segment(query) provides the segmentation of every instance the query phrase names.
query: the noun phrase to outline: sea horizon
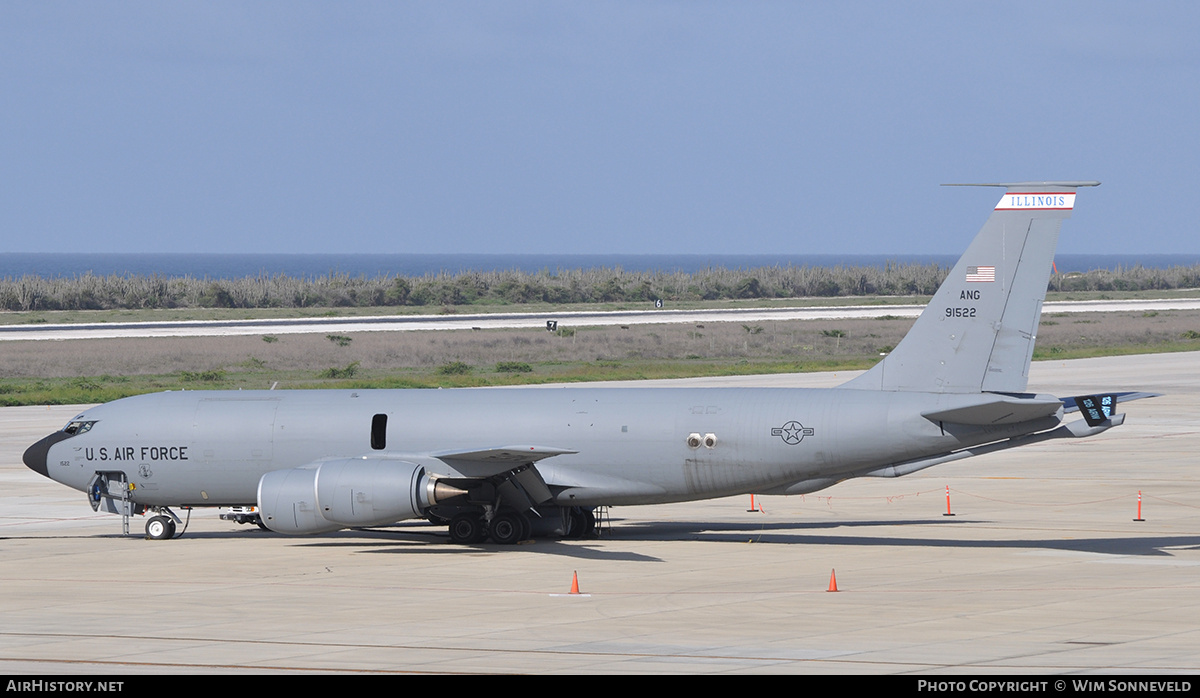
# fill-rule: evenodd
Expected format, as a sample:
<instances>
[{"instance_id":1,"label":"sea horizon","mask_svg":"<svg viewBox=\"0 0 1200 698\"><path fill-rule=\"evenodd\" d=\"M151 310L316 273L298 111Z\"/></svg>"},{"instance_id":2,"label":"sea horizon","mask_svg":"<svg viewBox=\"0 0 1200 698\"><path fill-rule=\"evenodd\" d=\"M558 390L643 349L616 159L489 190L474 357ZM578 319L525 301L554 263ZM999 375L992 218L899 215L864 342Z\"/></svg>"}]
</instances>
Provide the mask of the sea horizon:
<instances>
[{"instance_id":1,"label":"sea horizon","mask_svg":"<svg viewBox=\"0 0 1200 698\"><path fill-rule=\"evenodd\" d=\"M146 253L0 253L0 278L35 276L46 278L70 278L88 275L151 276L226 279L280 275L301 278L317 278L333 274L356 277L415 276L520 270L527 273L555 273L579 269L618 268L633 272L691 273L709 268L745 269L779 266L847 266L882 267L889 263L954 265L958 255L795 254L736 254L730 255L664 254L328 254ZM1056 269L1062 273L1140 267L1161 269L1200 265L1200 254L1157 254L1123 255L1060 254L1055 257Z\"/></svg>"}]
</instances>

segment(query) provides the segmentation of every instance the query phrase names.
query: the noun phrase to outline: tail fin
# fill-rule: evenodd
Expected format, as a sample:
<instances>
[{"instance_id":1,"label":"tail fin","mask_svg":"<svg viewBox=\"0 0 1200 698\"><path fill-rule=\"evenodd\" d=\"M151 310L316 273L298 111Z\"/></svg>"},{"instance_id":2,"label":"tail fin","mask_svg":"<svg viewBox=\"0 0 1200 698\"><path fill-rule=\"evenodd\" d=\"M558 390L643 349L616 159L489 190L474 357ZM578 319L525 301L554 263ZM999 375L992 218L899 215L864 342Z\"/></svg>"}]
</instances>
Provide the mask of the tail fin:
<instances>
[{"instance_id":1,"label":"tail fin","mask_svg":"<svg viewBox=\"0 0 1200 698\"><path fill-rule=\"evenodd\" d=\"M1007 190L985 224L902 342L875 367L842 387L858 389L952 393L1023 392L1027 385L1028 373L1061 221L1070 215L1078 187L1097 186L1100 182L1027 182L1017 183L957 186L1004 186Z\"/></svg>"}]
</instances>

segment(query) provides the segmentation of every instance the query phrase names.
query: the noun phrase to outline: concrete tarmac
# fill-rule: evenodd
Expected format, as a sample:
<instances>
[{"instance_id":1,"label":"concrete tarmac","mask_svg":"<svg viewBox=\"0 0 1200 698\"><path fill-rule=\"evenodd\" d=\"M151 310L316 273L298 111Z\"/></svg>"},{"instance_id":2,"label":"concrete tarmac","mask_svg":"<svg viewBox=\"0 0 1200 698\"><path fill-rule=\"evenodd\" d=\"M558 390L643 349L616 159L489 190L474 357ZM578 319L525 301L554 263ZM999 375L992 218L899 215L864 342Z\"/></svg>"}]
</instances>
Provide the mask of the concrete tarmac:
<instances>
[{"instance_id":1,"label":"concrete tarmac","mask_svg":"<svg viewBox=\"0 0 1200 698\"><path fill-rule=\"evenodd\" d=\"M182 539L144 541L140 517L123 536L119 516L93 514L82 495L32 472L19 461L24 447L74 417L75 408L0 408L0 671L9 674L311 672L386 673L1084 673L1200 672L1200 353L1034 363L1029 389L1066 396L1107 389L1160 391L1164 396L1127 404L1127 424L1091 439L1051 442L935 467L903 478L850 481L805 497L756 497L762 511L749 512L750 497L661 506L612 508L604 537L585 541L539 540L515 547L450 545L444 529L418 521L382 529L294 539L218 520L216 511L196 510ZM852 374L805 374L691 382L818 386L841 383ZM575 572L582 595L567 594ZM1139 490L1144 521L1136 522ZM827 592L834 569L838 592Z\"/></svg>"}]
</instances>

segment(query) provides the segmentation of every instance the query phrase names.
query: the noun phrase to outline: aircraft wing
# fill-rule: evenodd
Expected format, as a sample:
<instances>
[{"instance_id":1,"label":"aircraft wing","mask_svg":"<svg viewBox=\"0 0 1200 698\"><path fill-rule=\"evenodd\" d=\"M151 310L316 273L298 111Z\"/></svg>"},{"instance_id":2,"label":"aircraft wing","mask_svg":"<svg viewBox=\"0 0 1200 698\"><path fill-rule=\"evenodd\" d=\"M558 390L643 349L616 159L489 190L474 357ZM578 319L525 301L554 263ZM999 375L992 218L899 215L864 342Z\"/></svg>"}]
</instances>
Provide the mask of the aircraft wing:
<instances>
[{"instance_id":1,"label":"aircraft wing","mask_svg":"<svg viewBox=\"0 0 1200 698\"><path fill-rule=\"evenodd\" d=\"M523 444L473 449L459 449L434 452L429 455L445 463L464 475L472 477L486 477L509 471L522 465L535 463L543 459L559 455L574 454L578 451L562 448Z\"/></svg>"}]
</instances>

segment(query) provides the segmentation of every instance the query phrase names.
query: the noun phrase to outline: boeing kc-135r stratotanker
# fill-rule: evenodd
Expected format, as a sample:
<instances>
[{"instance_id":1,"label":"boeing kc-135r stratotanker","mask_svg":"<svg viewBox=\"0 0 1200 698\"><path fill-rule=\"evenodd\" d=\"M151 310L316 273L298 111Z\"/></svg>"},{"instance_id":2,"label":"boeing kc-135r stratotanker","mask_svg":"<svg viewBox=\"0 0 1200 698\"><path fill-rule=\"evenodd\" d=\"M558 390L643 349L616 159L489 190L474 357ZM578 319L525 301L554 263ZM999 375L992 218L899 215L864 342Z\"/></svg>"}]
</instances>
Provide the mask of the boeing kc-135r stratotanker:
<instances>
[{"instance_id":1,"label":"boeing kc-135r stratotanker","mask_svg":"<svg viewBox=\"0 0 1200 698\"><path fill-rule=\"evenodd\" d=\"M668 388L612 388L305 391L174 391L128 398L87 409L23 454L28 468L86 493L93 507L124 515L149 513L147 538L172 538L179 520L170 507L258 505L264 527L287 534L311 534L423 518L447 524L452 541L514 543L534 535L588 535L594 527L596 507L663 503L747 494L802 494L822 489L852 477L897 477L938 464L1051 439L1090 437L1124 422L1114 403L1145 393L1107 393L1065 398L1026 392L1029 368L1061 221L1070 215L1078 189L1098 182L1063 181L996 184L1007 189L990 217L902 342L873 368L836 389ZM1077 409L1084 418L1063 423Z\"/></svg>"}]
</instances>

